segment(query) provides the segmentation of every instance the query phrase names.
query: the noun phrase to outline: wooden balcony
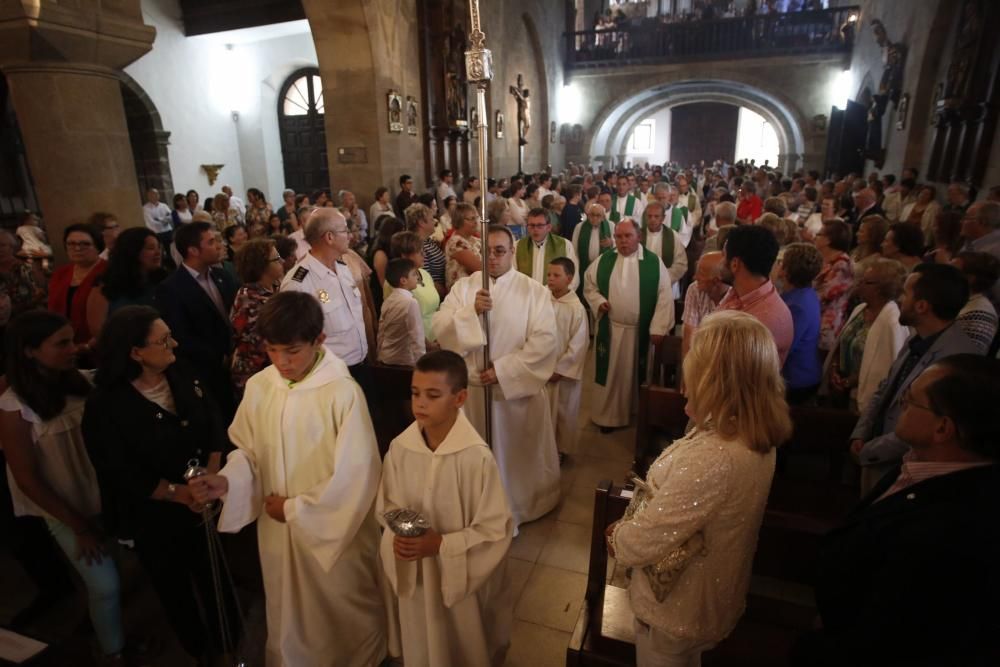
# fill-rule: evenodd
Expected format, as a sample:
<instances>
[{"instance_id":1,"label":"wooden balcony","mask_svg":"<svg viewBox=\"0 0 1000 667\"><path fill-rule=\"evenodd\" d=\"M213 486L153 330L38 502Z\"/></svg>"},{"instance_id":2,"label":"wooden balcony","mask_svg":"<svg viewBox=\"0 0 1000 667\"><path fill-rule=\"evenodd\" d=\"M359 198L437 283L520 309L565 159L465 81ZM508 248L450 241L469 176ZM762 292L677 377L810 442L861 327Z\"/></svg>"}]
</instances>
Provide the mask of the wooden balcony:
<instances>
[{"instance_id":1,"label":"wooden balcony","mask_svg":"<svg viewBox=\"0 0 1000 667\"><path fill-rule=\"evenodd\" d=\"M602 68L649 64L661 64L747 58L851 52L860 9L856 5L817 11L762 15L702 21L664 23L658 18L634 19L621 23L618 28L564 33L566 69Z\"/></svg>"}]
</instances>

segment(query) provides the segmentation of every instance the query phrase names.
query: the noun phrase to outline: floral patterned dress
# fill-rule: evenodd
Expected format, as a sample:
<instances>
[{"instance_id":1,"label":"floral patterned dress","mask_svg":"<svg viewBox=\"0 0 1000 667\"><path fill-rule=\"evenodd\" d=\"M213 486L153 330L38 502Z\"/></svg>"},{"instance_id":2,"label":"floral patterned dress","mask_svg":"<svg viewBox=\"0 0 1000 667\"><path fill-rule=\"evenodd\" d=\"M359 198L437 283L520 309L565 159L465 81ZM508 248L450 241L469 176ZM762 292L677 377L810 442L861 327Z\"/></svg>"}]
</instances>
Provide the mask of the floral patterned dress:
<instances>
[{"instance_id":1,"label":"floral patterned dress","mask_svg":"<svg viewBox=\"0 0 1000 667\"><path fill-rule=\"evenodd\" d=\"M257 321L261 306L275 293L255 283L243 284L237 293L233 303L230 318L233 327L235 347L232 361L231 372L233 383L238 392L242 392L249 378L269 365L269 360L265 351L264 342L257 330Z\"/></svg>"},{"instance_id":2,"label":"floral patterned dress","mask_svg":"<svg viewBox=\"0 0 1000 667\"><path fill-rule=\"evenodd\" d=\"M833 261L826 263L814 282L814 286L820 299L821 309L819 348L823 350L829 350L833 348L844 324L847 313L847 305L854 286L854 274L851 258L845 253L840 253Z\"/></svg>"},{"instance_id":3,"label":"floral patterned dress","mask_svg":"<svg viewBox=\"0 0 1000 667\"><path fill-rule=\"evenodd\" d=\"M47 286L39 285L31 268L25 263L17 261L9 271L0 271L0 288L9 298L12 317L34 308L44 307L47 299Z\"/></svg>"},{"instance_id":4,"label":"floral patterned dress","mask_svg":"<svg viewBox=\"0 0 1000 667\"><path fill-rule=\"evenodd\" d=\"M457 280L470 275L455 257L457 253L463 250L469 250L478 256L481 254L481 242L480 238L475 236L467 238L457 234L452 234L448 240L446 246L446 255L447 259L446 270L446 285L449 290Z\"/></svg>"}]
</instances>

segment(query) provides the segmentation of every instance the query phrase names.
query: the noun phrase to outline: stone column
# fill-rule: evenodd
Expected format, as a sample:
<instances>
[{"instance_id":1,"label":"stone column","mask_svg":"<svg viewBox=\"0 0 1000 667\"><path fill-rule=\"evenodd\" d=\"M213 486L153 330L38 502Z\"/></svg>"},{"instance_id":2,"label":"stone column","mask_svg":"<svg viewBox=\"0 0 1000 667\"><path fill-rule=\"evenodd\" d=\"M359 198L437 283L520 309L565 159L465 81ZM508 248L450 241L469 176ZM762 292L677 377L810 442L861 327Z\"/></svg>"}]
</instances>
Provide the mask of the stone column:
<instances>
[{"instance_id":1,"label":"stone column","mask_svg":"<svg viewBox=\"0 0 1000 667\"><path fill-rule=\"evenodd\" d=\"M8 81L11 98L21 130L37 195L52 245L58 256L63 252L62 230L70 224L83 221L92 211L105 210L115 213L124 227L143 224L134 163L120 90L120 81L114 70L100 66L75 63L27 63L5 67L3 71Z\"/></svg>"}]
</instances>

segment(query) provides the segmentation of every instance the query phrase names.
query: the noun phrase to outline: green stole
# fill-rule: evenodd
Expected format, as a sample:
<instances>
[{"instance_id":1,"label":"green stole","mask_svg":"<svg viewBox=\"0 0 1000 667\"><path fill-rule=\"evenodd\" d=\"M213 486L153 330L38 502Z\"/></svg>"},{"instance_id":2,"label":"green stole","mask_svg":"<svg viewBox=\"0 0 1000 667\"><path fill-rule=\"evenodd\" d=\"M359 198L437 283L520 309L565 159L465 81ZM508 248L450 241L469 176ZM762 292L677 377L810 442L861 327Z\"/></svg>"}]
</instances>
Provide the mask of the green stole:
<instances>
[{"instance_id":1,"label":"green stole","mask_svg":"<svg viewBox=\"0 0 1000 667\"><path fill-rule=\"evenodd\" d=\"M671 230L663 226L661 229L661 260L667 268L671 268L674 258L674 245L675 241L673 233L667 234ZM643 227L641 234L641 244L646 248L647 228Z\"/></svg>"},{"instance_id":2,"label":"green stole","mask_svg":"<svg viewBox=\"0 0 1000 667\"><path fill-rule=\"evenodd\" d=\"M577 252L579 265L578 272L581 276L580 285L583 284L582 276L589 266L591 262L589 257L590 239L593 226L586 220L579 224L580 232L577 242ZM606 219L601 221L599 233L601 240L613 238L609 222ZM607 249L599 248L599 256L604 253Z\"/></svg>"},{"instance_id":3,"label":"green stole","mask_svg":"<svg viewBox=\"0 0 1000 667\"><path fill-rule=\"evenodd\" d=\"M656 307L658 293L660 260L652 252L644 251L643 256L639 263L639 283L638 362L639 378L645 378L647 358L650 334L649 329ZM606 312L600 319L598 325L596 352L596 383L605 387L610 362L611 340L611 325ZM611 276L619 256L617 251L603 254L598 260L597 281L598 290L605 299L609 298Z\"/></svg>"},{"instance_id":4,"label":"green stole","mask_svg":"<svg viewBox=\"0 0 1000 667\"><path fill-rule=\"evenodd\" d=\"M614 194L612 197L611 211L609 213L609 219L613 222L620 222L621 217L617 210L617 205L618 195ZM636 198L633 194L628 194L626 200L625 215L628 217L632 217L635 208Z\"/></svg>"},{"instance_id":5,"label":"green stole","mask_svg":"<svg viewBox=\"0 0 1000 667\"><path fill-rule=\"evenodd\" d=\"M688 216L688 208L675 205L671 207L671 216L670 227L675 231L679 233L683 228L685 222Z\"/></svg>"},{"instance_id":6,"label":"green stole","mask_svg":"<svg viewBox=\"0 0 1000 667\"><path fill-rule=\"evenodd\" d=\"M529 237L525 237L518 241L515 251L516 263L518 271L532 278L534 240ZM567 256L566 247L566 240L551 233L547 236L544 248L544 258L546 267L554 258Z\"/></svg>"}]
</instances>

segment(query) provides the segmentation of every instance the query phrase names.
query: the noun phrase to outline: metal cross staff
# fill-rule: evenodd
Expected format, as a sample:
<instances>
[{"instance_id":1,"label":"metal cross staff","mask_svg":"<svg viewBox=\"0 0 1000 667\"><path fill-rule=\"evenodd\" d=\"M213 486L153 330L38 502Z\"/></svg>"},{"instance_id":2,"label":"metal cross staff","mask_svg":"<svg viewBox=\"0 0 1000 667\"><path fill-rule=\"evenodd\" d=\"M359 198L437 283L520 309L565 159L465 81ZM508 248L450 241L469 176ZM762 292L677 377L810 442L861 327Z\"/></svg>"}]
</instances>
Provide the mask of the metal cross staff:
<instances>
[{"instance_id":1,"label":"metal cross staff","mask_svg":"<svg viewBox=\"0 0 1000 667\"><path fill-rule=\"evenodd\" d=\"M479 120L478 139L478 159L480 190L480 216L483 290L489 291L488 254L488 224L486 212L487 165L488 129L486 102L486 92L493 77L492 55L485 45L486 38L481 28L478 0L469 0L471 22L470 49L465 52L465 57L468 81L476 85L477 91L476 107ZM492 448L492 385L484 385L486 443ZM485 337L483 370L489 369L491 363L490 342L489 311L484 311L481 316Z\"/></svg>"}]
</instances>

